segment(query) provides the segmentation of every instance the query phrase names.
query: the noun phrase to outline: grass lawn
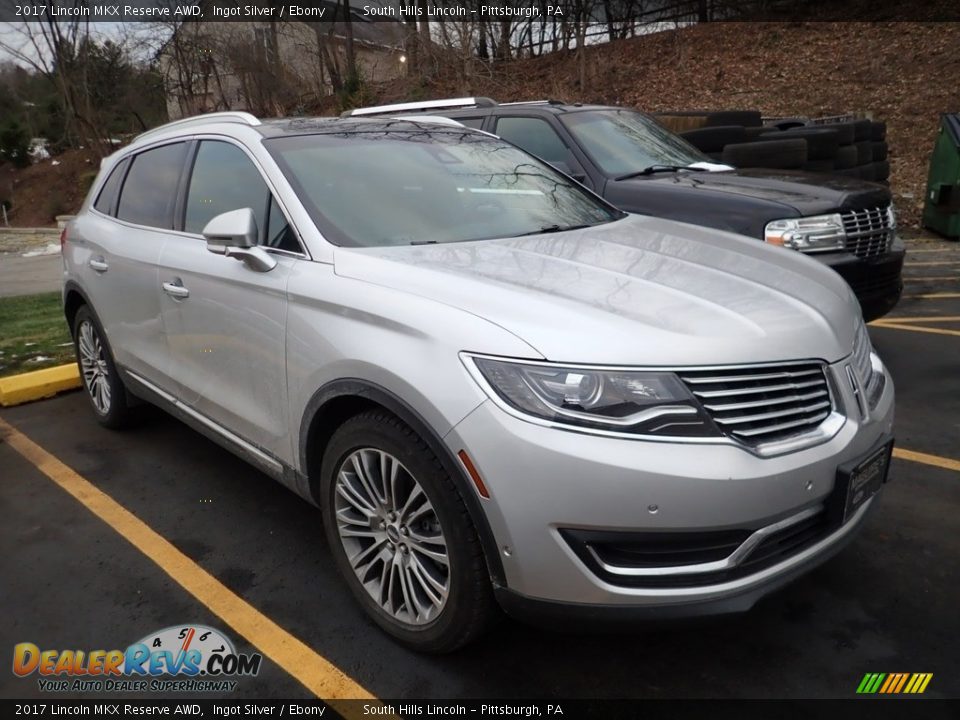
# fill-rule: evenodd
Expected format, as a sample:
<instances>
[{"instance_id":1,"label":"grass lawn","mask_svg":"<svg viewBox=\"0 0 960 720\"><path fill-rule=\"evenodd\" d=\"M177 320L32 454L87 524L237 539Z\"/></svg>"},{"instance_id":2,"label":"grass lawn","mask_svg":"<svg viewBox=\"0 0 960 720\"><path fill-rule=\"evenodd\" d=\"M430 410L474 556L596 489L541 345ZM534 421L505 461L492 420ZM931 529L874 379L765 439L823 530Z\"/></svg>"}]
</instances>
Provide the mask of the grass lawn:
<instances>
[{"instance_id":1,"label":"grass lawn","mask_svg":"<svg viewBox=\"0 0 960 720\"><path fill-rule=\"evenodd\" d=\"M59 292L5 298L0 298L0 376L6 376L71 362L75 359L73 345L61 305L61 296Z\"/></svg>"}]
</instances>

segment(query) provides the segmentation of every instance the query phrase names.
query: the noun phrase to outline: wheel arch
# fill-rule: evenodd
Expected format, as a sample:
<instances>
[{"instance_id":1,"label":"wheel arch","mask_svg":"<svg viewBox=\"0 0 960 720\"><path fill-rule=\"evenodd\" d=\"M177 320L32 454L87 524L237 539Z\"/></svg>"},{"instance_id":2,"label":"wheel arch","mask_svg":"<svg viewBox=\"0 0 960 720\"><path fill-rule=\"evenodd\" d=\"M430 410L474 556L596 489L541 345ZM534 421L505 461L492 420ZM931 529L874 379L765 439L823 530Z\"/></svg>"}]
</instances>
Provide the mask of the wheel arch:
<instances>
[{"instance_id":1,"label":"wheel arch","mask_svg":"<svg viewBox=\"0 0 960 720\"><path fill-rule=\"evenodd\" d=\"M69 280L64 284L63 295L63 308L65 317L72 336L75 317L77 312L83 305L92 306L86 295L75 281Z\"/></svg>"},{"instance_id":2,"label":"wheel arch","mask_svg":"<svg viewBox=\"0 0 960 720\"><path fill-rule=\"evenodd\" d=\"M314 503L320 505L319 476L324 452L334 432L345 420L367 410L382 408L395 415L421 437L441 463L454 482L466 505L481 541L489 574L495 585L505 587L506 581L497 543L473 486L465 470L439 436L414 408L386 388L362 379L348 378L333 381L319 389L312 397L306 406L299 434L299 465Z\"/></svg>"}]
</instances>

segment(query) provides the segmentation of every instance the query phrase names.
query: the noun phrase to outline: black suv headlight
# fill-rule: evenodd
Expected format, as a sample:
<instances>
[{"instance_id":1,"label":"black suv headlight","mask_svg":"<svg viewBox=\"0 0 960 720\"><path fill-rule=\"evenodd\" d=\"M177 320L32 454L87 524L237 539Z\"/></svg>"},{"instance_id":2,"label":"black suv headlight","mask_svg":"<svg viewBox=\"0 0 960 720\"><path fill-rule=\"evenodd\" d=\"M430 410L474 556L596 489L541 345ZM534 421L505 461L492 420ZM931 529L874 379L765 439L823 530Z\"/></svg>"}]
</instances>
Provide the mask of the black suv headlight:
<instances>
[{"instance_id":1,"label":"black suv headlight","mask_svg":"<svg viewBox=\"0 0 960 720\"><path fill-rule=\"evenodd\" d=\"M826 215L776 220L765 225L764 239L767 243L805 252L811 253L843 250L846 237L841 214Z\"/></svg>"}]
</instances>

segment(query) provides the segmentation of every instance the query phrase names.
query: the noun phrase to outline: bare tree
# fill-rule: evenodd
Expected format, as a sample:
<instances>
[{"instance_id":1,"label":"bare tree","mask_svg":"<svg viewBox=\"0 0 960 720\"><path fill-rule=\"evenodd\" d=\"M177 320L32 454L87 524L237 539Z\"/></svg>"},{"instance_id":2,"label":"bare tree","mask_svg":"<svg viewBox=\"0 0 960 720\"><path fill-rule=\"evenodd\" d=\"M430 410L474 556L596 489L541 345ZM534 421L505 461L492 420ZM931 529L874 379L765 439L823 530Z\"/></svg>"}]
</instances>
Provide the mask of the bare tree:
<instances>
[{"instance_id":1,"label":"bare tree","mask_svg":"<svg viewBox=\"0 0 960 720\"><path fill-rule=\"evenodd\" d=\"M89 21L84 18L62 19L52 13L53 0L43 0L47 9L40 21L8 23L7 32L0 36L0 48L16 60L44 76L55 86L63 108L65 121L65 143L75 146L89 141L103 155L110 147L101 131L91 99L84 45L90 41ZM77 6L85 5L84 0L75 0Z\"/></svg>"}]
</instances>

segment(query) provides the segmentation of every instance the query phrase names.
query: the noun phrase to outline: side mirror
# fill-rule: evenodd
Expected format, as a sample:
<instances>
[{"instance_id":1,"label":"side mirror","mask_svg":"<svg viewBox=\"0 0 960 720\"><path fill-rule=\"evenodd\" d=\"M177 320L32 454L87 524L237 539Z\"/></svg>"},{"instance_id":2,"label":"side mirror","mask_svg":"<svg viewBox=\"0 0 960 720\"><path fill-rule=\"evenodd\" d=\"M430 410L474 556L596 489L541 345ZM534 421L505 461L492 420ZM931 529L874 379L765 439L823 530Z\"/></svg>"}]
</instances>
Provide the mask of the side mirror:
<instances>
[{"instance_id":1,"label":"side mirror","mask_svg":"<svg viewBox=\"0 0 960 720\"><path fill-rule=\"evenodd\" d=\"M273 257L257 246L259 232L255 216L251 208L243 208L215 216L205 226L202 233L207 242L208 251L241 260L250 268L259 272L268 272L278 265Z\"/></svg>"},{"instance_id":2,"label":"side mirror","mask_svg":"<svg viewBox=\"0 0 960 720\"><path fill-rule=\"evenodd\" d=\"M256 246L258 238L258 229L255 216L251 208L243 208L218 215L211 219L204 228L202 233L209 246L214 246L247 248ZM211 248L211 252L223 252Z\"/></svg>"}]
</instances>

